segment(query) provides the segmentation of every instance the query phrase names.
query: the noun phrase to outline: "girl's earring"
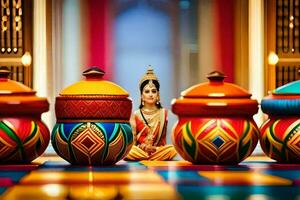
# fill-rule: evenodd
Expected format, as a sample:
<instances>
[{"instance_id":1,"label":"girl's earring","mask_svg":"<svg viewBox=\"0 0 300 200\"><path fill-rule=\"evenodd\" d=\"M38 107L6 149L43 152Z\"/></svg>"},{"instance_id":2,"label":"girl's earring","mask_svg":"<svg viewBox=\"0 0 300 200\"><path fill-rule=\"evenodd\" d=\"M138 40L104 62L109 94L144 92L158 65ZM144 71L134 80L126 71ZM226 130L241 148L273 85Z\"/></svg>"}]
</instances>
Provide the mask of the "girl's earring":
<instances>
[{"instance_id":1,"label":"girl's earring","mask_svg":"<svg viewBox=\"0 0 300 200\"><path fill-rule=\"evenodd\" d=\"M156 103L158 106L160 103L160 99L158 97Z\"/></svg>"},{"instance_id":2,"label":"girl's earring","mask_svg":"<svg viewBox=\"0 0 300 200\"><path fill-rule=\"evenodd\" d=\"M143 107L144 106L144 102L145 101L141 100L142 102Z\"/></svg>"}]
</instances>

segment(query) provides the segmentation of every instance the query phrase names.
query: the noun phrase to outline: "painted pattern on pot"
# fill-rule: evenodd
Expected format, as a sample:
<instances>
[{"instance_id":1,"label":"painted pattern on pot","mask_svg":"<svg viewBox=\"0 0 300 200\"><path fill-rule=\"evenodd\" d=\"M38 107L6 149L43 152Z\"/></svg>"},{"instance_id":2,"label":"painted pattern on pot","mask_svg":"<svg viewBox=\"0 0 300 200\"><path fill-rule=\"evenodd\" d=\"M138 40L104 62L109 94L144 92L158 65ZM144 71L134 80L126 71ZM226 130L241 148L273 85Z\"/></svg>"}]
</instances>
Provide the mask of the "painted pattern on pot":
<instances>
[{"instance_id":1,"label":"painted pattern on pot","mask_svg":"<svg viewBox=\"0 0 300 200\"><path fill-rule=\"evenodd\" d=\"M53 144L59 155L65 158L69 163L88 165L92 163L107 164L113 164L122 159L129 151L128 144L132 143L133 138L132 137L130 124L126 123L85 122L83 123L57 123L53 130L53 136L52 140L56 142ZM67 145L70 148L66 148Z\"/></svg>"},{"instance_id":2,"label":"painted pattern on pot","mask_svg":"<svg viewBox=\"0 0 300 200\"><path fill-rule=\"evenodd\" d=\"M238 163L250 156L257 144L259 136L259 130L252 117L258 110L258 104L256 100L250 99L251 95L243 89L233 84L224 82L225 76L219 72L213 72L207 76L211 80L207 83L202 83L194 86L186 90L181 93L181 98L172 101L172 110L179 118L173 129L172 140L175 147L178 152L184 159L194 163L210 163L214 164L231 163Z\"/></svg>"},{"instance_id":3,"label":"painted pattern on pot","mask_svg":"<svg viewBox=\"0 0 300 200\"><path fill-rule=\"evenodd\" d=\"M291 163L300 163L300 81L296 81L278 88L272 92L273 93L266 97L262 101L261 106L264 113L268 114L269 118L261 127L261 136L260 143L263 150L265 154L271 158L276 160L280 162Z\"/></svg>"},{"instance_id":4,"label":"painted pattern on pot","mask_svg":"<svg viewBox=\"0 0 300 200\"><path fill-rule=\"evenodd\" d=\"M176 144L176 149L184 159L194 163L201 162L206 163L236 163L250 156L258 141L258 137L259 133L255 123L253 120L247 120L243 118L237 118L233 119L229 118L203 118L201 119L193 119L181 120L176 126L174 133L175 133L174 140Z\"/></svg>"},{"instance_id":5,"label":"painted pattern on pot","mask_svg":"<svg viewBox=\"0 0 300 200\"><path fill-rule=\"evenodd\" d=\"M43 98L35 96L35 92L28 87L20 83L8 79L10 72L7 67L0 67L0 163L28 163L30 162L42 154L46 149L49 143L50 135L48 128L41 120L41 114L49 110L49 104L46 98Z\"/></svg>"}]
</instances>

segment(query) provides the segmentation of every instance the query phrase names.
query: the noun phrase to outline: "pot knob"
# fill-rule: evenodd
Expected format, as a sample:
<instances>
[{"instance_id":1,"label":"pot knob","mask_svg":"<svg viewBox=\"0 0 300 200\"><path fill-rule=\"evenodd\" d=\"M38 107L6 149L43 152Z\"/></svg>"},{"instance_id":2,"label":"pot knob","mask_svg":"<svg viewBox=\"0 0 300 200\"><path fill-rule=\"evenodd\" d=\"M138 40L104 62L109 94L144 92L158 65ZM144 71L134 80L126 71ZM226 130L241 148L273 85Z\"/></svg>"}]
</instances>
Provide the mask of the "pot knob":
<instances>
[{"instance_id":1,"label":"pot knob","mask_svg":"<svg viewBox=\"0 0 300 200\"><path fill-rule=\"evenodd\" d=\"M2 79L7 80L11 72L8 67L4 66L1 66L0 69L0 79Z\"/></svg>"},{"instance_id":2,"label":"pot knob","mask_svg":"<svg viewBox=\"0 0 300 200\"><path fill-rule=\"evenodd\" d=\"M87 80L101 80L103 77L105 73L104 71L97 67L92 67L86 70L82 73L84 77L85 75L86 79Z\"/></svg>"},{"instance_id":3,"label":"pot knob","mask_svg":"<svg viewBox=\"0 0 300 200\"><path fill-rule=\"evenodd\" d=\"M210 82L223 82L224 78L228 77L226 76L222 73L218 71L214 71L210 73L206 76L208 78Z\"/></svg>"}]
</instances>

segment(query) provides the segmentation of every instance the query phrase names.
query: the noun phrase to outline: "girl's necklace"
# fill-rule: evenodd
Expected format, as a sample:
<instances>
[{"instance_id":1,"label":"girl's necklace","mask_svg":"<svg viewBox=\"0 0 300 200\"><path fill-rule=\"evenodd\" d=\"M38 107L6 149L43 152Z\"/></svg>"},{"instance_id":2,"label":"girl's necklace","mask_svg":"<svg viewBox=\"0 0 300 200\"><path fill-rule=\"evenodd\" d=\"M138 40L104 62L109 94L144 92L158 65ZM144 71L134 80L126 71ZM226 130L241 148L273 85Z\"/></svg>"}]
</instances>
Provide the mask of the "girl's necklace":
<instances>
[{"instance_id":1,"label":"girl's necklace","mask_svg":"<svg viewBox=\"0 0 300 200\"><path fill-rule=\"evenodd\" d=\"M143 109L140 109L140 112L143 119L146 125L151 128L148 121L145 116L144 113L147 115L152 115L156 113L158 113L156 112L160 110L158 109L156 109L152 111L147 110Z\"/></svg>"}]
</instances>

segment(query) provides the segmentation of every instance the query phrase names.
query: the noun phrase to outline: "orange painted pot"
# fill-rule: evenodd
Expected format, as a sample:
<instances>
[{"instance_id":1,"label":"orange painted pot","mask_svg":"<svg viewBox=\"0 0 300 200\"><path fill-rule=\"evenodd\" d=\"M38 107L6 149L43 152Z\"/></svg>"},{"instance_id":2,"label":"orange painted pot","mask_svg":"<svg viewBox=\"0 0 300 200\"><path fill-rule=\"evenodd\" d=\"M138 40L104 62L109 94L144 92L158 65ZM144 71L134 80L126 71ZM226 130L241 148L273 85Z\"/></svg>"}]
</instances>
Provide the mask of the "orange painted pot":
<instances>
[{"instance_id":1,"label":"orange painted pot","mask_svg":"<svg viewBox=\"0 0 300 200\"><path fill-rule=\"evenodd\" d=\"M133 134L129 123L132 107L132 102L127 92L122 88L114 83L103 79L104 72L95 67L87 70L82 74L87 78L68 87L61 91L60 96L56 97L55 110L57 122L52 132L52 144L57 154L72 164L81 165L109 165L114 164L126 156L133 144Z\"/></svg>"},{"instance_id":2,"label":"orange painted pot","mask_svg":"<svg viewBox=\"0 0 300 200\"><path fill-rule=\"evenodd\" d=\"M41 120L41 114L49 110L49 104L46 98L37 97L32 89L18 82L8 79L10 72L7 67L1 67L0 70L0 163L26 163L30 162L42 154L48 146L50 138L50 134L48 128Z\"/></svg>"},{"instance_id":3,"label":"orange painted pot","mask_svg":"<svg viewBox=\"0 0 300 200\"><path fill-rule=\"evenodd\" d=\"M266 155L273 159L277 160L278 162L291 163L300 163L300 95L300 81L296 81L280 87L275 90L269 95L262 100L261 105L263 112L267 114L269 117L263 124L260 129L261 129L261 136L260 143L263 150Z\"/></svg>"},{"instance_id":4,"label":"orange painted pot","mask_svg":"<svg viewBox=\"0 0 300 200\"><path fill-rule=\"evenodd\" d=\"M258 104L256 100L249 98L252 96L246 90L233 84L224 82L225 76L218 72L213 72L208 75L209 82L199 84L191 87L181 93L181 98L172 100L172 110L179 118L173 129L172 136L172 141L177 151L184 159L193 163L209 163L213 164L226 163L238 163L250 156L257 144L259 136L259 131L256 124L253 119L253 115L258 112Z\"/></svg>"}]
</instances>

